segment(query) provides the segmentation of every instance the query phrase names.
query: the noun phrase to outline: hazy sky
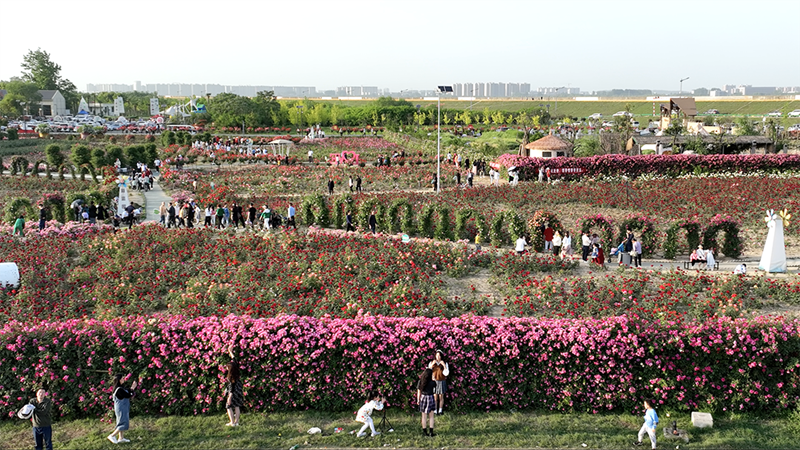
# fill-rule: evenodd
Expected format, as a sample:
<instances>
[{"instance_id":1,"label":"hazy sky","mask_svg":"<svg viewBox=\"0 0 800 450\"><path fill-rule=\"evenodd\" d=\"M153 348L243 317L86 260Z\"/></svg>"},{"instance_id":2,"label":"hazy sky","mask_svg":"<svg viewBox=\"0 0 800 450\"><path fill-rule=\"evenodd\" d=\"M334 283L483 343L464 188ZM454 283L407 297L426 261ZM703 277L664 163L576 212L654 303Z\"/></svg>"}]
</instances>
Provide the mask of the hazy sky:
<instances>
[{"instance_id":1,"label":"hazy sky","mask_svg":"<svg viewBox=\"0 0 800 450\"><path fill-rule=\"evenodd\" d=\"M474 81L529 82L533 88L548 86L574 86L586 91L617 88L677 89L681 78L688 77L683 90L732 84L763 86L800 85L800 0L719 1L713 0L546 1L346 0L157 0L54 0L3 1L0 37L0 81L19 75L23 54L40 46L62 67L62 74L84 91L87 83L208 83L228 85L310 85L322 90L348 85L366 85L393 89L433 89L436 85Z\"/></svg>"}]
</instances>

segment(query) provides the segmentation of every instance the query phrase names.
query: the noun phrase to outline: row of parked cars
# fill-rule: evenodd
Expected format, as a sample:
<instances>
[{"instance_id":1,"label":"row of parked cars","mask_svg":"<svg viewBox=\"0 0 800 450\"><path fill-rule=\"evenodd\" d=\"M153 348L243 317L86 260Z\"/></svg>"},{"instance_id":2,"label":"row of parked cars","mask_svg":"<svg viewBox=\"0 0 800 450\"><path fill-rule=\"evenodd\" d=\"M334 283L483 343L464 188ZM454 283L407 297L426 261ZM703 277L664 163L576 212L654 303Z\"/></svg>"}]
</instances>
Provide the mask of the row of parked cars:
<instances>
[{"instance_id":1,"label":"row of parked cars","mask_svg":"<svg viewBox=\"0 0 800 450\"><path fill-rule=\"evenodd\" d=\"M795 109L787 114L787 117L794 118L800 118L800 109ZM620 111L613 114L612 117L625 116L632 117L633 115L626 111ZM782 117L782 112L778 111L774 111L764 115L767 117ZM719 115L720 111L716 109L710 109L703 114L705 115ZM601 119L603 115L599 113L595 113L591 115L590 114L589 119L597 120Z\"/></svg>"}]
</instances>

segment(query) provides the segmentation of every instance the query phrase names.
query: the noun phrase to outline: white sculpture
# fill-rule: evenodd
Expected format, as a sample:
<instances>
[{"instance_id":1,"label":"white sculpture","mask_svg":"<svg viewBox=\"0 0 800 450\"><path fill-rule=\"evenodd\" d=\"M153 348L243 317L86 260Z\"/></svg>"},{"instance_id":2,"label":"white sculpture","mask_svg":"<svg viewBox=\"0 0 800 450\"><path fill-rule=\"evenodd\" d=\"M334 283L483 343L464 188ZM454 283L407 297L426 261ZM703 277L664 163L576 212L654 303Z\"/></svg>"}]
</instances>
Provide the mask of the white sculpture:
<instances>
[{"instance_id":1,"label":"white sculpture","mask_svg":"<svg viewBox=\"0 0 800 450\"><path fill-rule=\"evenodd\" d=\"M763 253L758 268L768 273L781 273L786 272L787 268L784 237L784 226L788 226L791 216L787 210L780 211L777 215L773 210L768 210L765 220L769 229Z\"/></svg>"},{"instance_id":2,"label":"white sculpture","mask_svg":"<svg viewBox=\"0 0 800 450\"><path fill-rule=\"evenodd\" d=\"M123 213L130 204L127 185L129 177L125 176L119 176L116 181L119 188L119 192L117 204L117 213L120 217L124 217Z\"/></svg>"}]
</instances>

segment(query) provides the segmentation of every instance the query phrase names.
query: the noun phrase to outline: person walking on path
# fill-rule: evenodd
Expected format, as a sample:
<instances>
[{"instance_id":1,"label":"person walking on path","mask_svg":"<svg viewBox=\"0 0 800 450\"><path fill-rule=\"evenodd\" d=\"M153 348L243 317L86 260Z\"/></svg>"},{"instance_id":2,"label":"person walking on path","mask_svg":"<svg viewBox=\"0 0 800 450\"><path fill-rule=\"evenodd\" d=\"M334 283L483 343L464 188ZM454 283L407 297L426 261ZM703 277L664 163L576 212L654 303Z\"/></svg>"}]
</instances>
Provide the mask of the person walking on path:
<instances>
[{"instance_id":1,"label":"person walking on path","mask_svg":"<svg viewBox=\"0 0 800 450\"><path fill-rule=\"evenodd\" d=\"M162 202L159 208L159 213L160 219L159 223L162 225L166 226L167 207L165 202Z\"/></svg>"},{"instance_id":2,"label":"person walking on path","mask_svg":"<svg viewBox=\"0 0 800 450\"><path fill-rule=\"evenodd\" d=\"M52 407L52 401L48 396L48 392L44 389L39 389L36 394L36 398L28 402L35 407L31 419L36 450L42 450L45 448L48 450L53 450L52 441L52 421L51 417Z\"/></svg>"},{"instance_id":3,"label":"person walking on path","mask_svg":"<svg viewBox=\"0 0 800 450\"><path fill-rule=\"evenodd\" d=\"M371 232L373 235L376 234L377 219L376 218L375 212L373 209L370 214L368 221Z\"/></svg>"},{"instance_id":4,"label":"person walking on path","mask_svg":"<svg viewBox=\"0 0 800 450\"><path fill-rule=\"evenodd\" d=\"M333 194L335 185L333 180L332 179L330 177L327 184L329 196Z\"/></svg>"},{"instance_id":5,"label":"person walking on path","mask_svg":"<svg viewBox=\"0 0 800 450\"><path fill-rule=\"evenodd\" d=\"M44 229L46 225L47 215L47 211L44 205L45 204L40 204L39 207L39 224L38 224L40 233Z\"/></svg>"},{"instance_id":6,"label":"person walking on path","mask_svg":"<svg viewBox=\"0 0 800 450\"><path fill-rule=\"evenodd\" d=\"M656 428L659 422L657 414L655 410L652 406L653 402L647 399L644 403L644 407L646 411L644 418L644 423L639 432L638 433L638 440L634 442L634 446L641 446L643 438L646 433L649 437L651 442L651 448L656 450Z\"/></svg>"},{"instance_id":7,"label":"person walking on path","mask_svg":"<svg viewBox=\"0 0 800 450\"><path fill-rule=\"evenodd\" d=\"M635 238L632 239L633 244L633 248L632 253L634 261L634 266L639 268L642 264L642 249L641 242ZM713 263L712 266L713 268Z\"/></svg>"},{"instance_id":8,"label":"person walking on path","mask_svg":"<svg viewBox=\"0 0 800 450\"><path fill-rule=\"evenodd\" d=\"M443 353L441 350L437 350L433 361L429 364L428 368L432 370L432 377L436 385L434 392L434 397L436 404L436 409L435 413L440 415L443 413L444 401L444 396L447 390L447 378L449 375L449 365L444 359Z\"/></svg>"},{"instance_id":9,"label":"person walking on path","mask_svg":"<svg viewBox=\"0 0 800 450\"><path fill-rule=\"evenodd\" d=\"M113 432L106 438L114 444L131 442L124 438L124 431L129 430L130 412L130 400L135 394L135 390L137 386L137 381L133 382L130 389L125 388L122 383L122 375L116 375L114 383L114 390L113 394L114 406L114 410L116 418L116 426Z\"/></svg>"},{"instance_id":10,"label":"person walking on path","mask_svg":"<svg viewBox=\"0 0 800 450\"><path fill-rule=\"evenodd\" d=\"M295 216L296 214L296 210L292 203L289 203L287 214L288 219L287 220L287 227L292 226L295 230L297 229Z\"/></svg>"},{"instance_id":11,"label":"person walking on path","mask_svg":"<svg viewBox=\"0 0 800 450\"><path fill-rule=\"evenodd\" d=\"M351 231L355 232L356 230L353 224L353 221L352 212L348 210L346 213L346 232L350 232Z\"/></svg>"},{"instance_id":12,"label":"person walking on path","mask_svg":"<svg viewBox=\"0 0 800 450\"><path fill-rule=\"evenodd\" d=\"M434 397L434 392L436 385L432 378L432 369L425 369L420 376L417 388L417 401L419 406L419 410L421 414L421 422L423 431L423 435L433 437L437 435L434 432L434 414L436 405Z\"/></svg>"},{"instance_id":13,"label":"person walking on path","mask_svg":"<svg viewBox=\"0 0 800 450\"><path fill-rule=\"evenodd\" d=\"M357 175L356 180L356 191L360 193L361 191L362 193L362 180L360 176L361 175Z\"/></svg>"},{"instance_id":14,"label":"person walking on path","mask_svg":"<svg viewBox=\"0 0 800 450\"><path fill-rule=\"evenodd\" d=\"M169 203L168 213L168 217L167 228L177 227L176 222L176 211L175 206L173 202Z\"/></svg>"}]
</instances>

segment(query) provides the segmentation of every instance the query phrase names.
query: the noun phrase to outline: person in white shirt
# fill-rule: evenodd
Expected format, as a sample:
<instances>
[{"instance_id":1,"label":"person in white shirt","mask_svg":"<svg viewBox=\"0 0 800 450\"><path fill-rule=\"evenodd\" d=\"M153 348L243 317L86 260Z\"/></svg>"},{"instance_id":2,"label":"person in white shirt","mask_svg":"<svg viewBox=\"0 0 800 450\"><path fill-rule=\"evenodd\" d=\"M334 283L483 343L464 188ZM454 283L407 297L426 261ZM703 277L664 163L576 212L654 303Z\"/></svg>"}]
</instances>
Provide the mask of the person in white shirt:
<instances>
[{"instance_id":1,"label":"person in white shirt","mask_svg":"<svg viewBox=\"0 0 800 450\"><path fill-rule=\"evenodd\" d=\"M371 392L367 401L357 412L356 421L364 424L358 433L356 437L362 437L366 436L366 429L370 427L373 438L381 433L376 430L371 416L374 410L382 410L384 406L385 398L380 397L376 392Z\"/></svg>"},{"instance_id":2,"label":"person in white shirt","mask_svg":"<svg viewBox=\"0 0 800 450\"><path fill-rule=\"evenodd\" d=\"M556 231L553 237L552 243L553 251L554 256L559 256L561 252L561 248L563 241L561 234L557 231Z\"/></svg>"},{"instance_id":3,"label":"person in white shirt","mask_svg":"<svg viewBox=\"0 0 800 450\"><path fill-rule=\"evenodd\" d=\"M524 236L520 236L516 241L515 248L516 252L520 255L521 255L526 252L525 251L525 247L528 245Z\"/></svg>"},{"instance_id":4,"label":"person in white shirt","mask_svg":"<svg viewBox=\"0 0 800 450\"><path fill-rule=\"evenodd\" d=\"M747 268L746 264L741 264L737 266L734 271L734 274L739 275L745 275L746 273Z\"/></svg>"},{"instance_id":5,"label":"person in white shirt","mask_svg":"<svg viewBox=\"0 0 800 450\"><path fill-rule=\"evenodd\" d=\"M592 242L587 232L583 232L581 237L582 245L582 260L587 261L592 249Z\"/></svg>"},{"instance_id":6,"label":"person in white shirt","mask_svg":"<svg viewBox=\"0 0 800 450\"><path fill-rule=\"evenodd\" d=\"M568 256L572 256L573 252L572 245L572 239L570 233L567 231L565 231L565 234L562 240L562 248L561 253L562 259Z\"/></svg>"}]
</instances>

